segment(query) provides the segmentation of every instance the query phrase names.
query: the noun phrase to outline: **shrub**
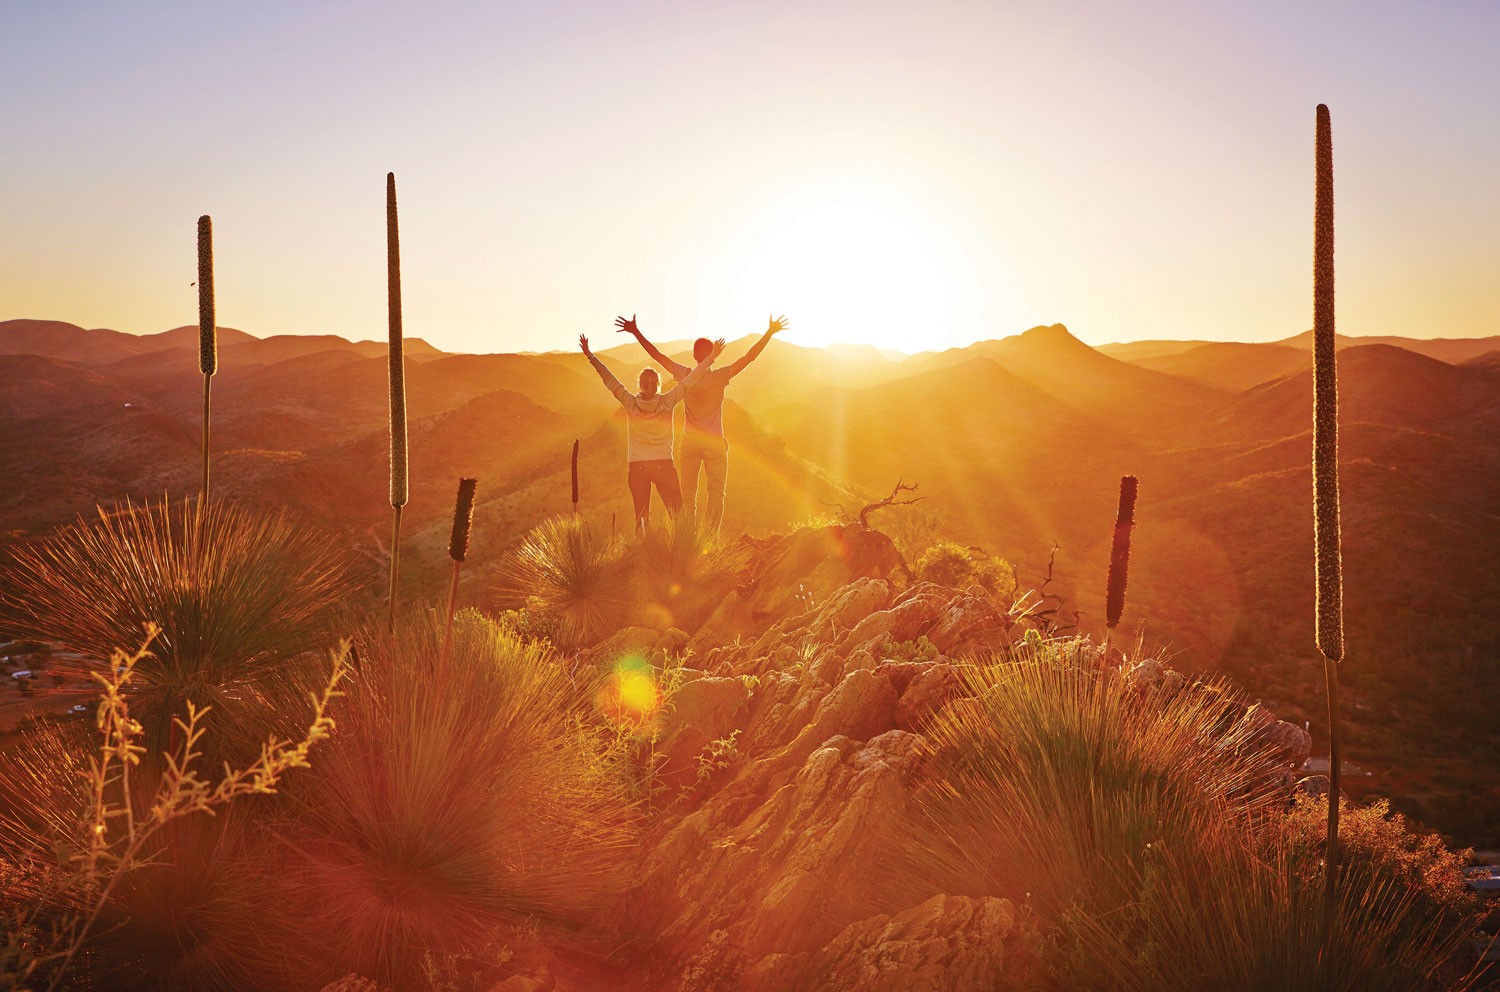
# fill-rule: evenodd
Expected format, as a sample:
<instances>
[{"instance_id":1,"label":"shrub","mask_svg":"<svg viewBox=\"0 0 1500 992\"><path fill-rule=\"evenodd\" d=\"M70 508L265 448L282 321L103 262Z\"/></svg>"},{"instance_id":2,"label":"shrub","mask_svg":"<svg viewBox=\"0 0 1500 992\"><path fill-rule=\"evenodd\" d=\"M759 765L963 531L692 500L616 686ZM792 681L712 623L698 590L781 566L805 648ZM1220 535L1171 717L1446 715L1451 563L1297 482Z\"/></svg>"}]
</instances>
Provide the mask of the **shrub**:
<instances>
[{"instance_id":1,"label":"shrub","mask_svg":"<svg viewBox=\"0 0 1500 992\"><path fill-rule=\"evenodd\" d=\"M28 988L28 980L50 978L49 990L76 978L88 989L265 989L275 985L266 949L253 928L256 915L247 899L256 875L242 873L243 853L255 836L235 799L274 792L287 771L308 766L309 752L333 729L325 711L345 670L340 656L321 690L312 689L312 704L301 740L267 739L254 763L203 778L198 771L212 712L189 707L178 719L179 738L160 775L144 775L139 765L144 729L130 716L127 688L148 655L144 649L131 656L117 651L97 679L102 687L91 754L44 748L18 748L0 768L11 796L0 837L0 903L10 925L0 959L0 988ZM59 764L36 766L29 760L40 755L62 758ZM26 782L58 784L37 794L23 789Z\"/></svg>"},{"instance_id":2,"label":"shrub","mask_svg":"<svg viewBox=\"0 0 1500 992\"><path fill-rule=\"evenodd\" d=\"M353 971L395 988L421 988L422 958L479 955L493 941L530 920L572 929L591 921L614 897L635 814L624 795L627 784L601 772L589 735L579 730L592 704L592 686L573 684L545 645L525 643L468 610L458 617L445 665L439 663L443 632L442 618L406 616L395 633L370 631L362 639L348 694L333 711L339 731L320 756L317 774L297 782L272 829L286 853L272 877L286 890L265 910L298 972L327 981Z\"/></svg>"},{"instance_id":3,"label":"shrub","mask_svg":"<svg viewBox=\"0 0 1500 992\"><path fill-rule=\"evenodd\" d=\"M509 609L521 609L541 619L541 627L554 630L558 647L568 650L592 644L616 630L623 622L631 605L630 567L624 556L624 542L597 536L576 516L561 516L548 519L530 532L498 565L500 606Z\"/></svg>"},{"instance_id":4,"label":"shrub","mask_svg":"<svg viewBox=\"0 0 1500 992\"><path fill-rule=\"evenodd\" d=\"M917 560L915 570L918 579L955 588L964 588L976 584L981 585L996 599L1007 604L1014 596L1017 584L1014 569L1006 560L988 555L979 549L968 548L951 541L942 540L926 549Z\"/></svg>"},{"instance_id":5,"label":"shrub","mask_svg":"<svg viewBox=\"0 0 1500 992\"><path fill-rule=\"evenodd\" d=\"M323 651L337 641L333 630L349 588L343 561L328 538L310 532L285 514L260 512L218 502L172 507L166 502L122 506L17 550L11 578L19 628L29 636L58 641L92 658L107 659L116 644L137 642L144 624L155 623L162 629L149 656L141 661L130 688L132 712L144 725L146 754L157 755L171 744L171 719L190 703L215 707L218 731L209 741L208 765L252 760L268 730L289 733L291 728L276 722L289 685L322 665Z\"/></svg>"},{"instance_id":6,"label":"shrub","mask_svg":"<svg viewBox=\"0 0 1500 992\"><path fill-rule=\"evenodd\" d=\"M1253 743L1251 728L1236 718L1236 701L1219 685L1209 685L1163 700L1129 691L1119 670L1096 670L1094 649L1086 641L1034 641L1015 646L1012 661L966 671L969 697L946 708L927 732L940 757L938 784L924 794L928 834L944 840L930 846L922 872L958 887L941 891L1019 896L1027 893L1044 917L1055 920L1076 903L1100 915L1116 911L1139 896L1134 878L1165 851L1178 858L1196 855L1214 839L1208 827L1218 820L1264 814L1272 803L1266 754Z\"/></svg>"},{"instance_id":7,"label":"shrub","mask_svg":"<svg viewBox=\"0 0 1500 992\"><path fill-rule=\"evenodd\" d=\"M675 627L694 631L706 620L735 586L749 555L742 545L717 543L699 534L692 521L685 517L659 528L651 528L626 552L632 571L631 584L636 593L635 609L638 616L649 625L661 629Z\"/></svg>"},{"instance_id":8,"label":"shrub","mask_svg":"<svg viewBox=\"0 0 1500 992\"><path fill-rule=\"evenodd\" d=\"M1324 884L1315 819L1321 806L1286 814L1277 772L1237 697L1220 683L1193 683L1177 691L1137 692L1118 668L1097 669L1091 644L1030 639L1015 648L1013 661L968 671L970 697L949 705L926 731L935 749L932 783L919 795L922 811L910 849L908 888L1027 900L1049 932L1048 984L1057 989L1102 988L1129 990L1324 989L1326 957L1320 956ZM1464 980L1448 970L1473 922L1453 887L1455 857L1412 838L1376 810L1359 818L1371 838L1348 856L1334 935L1334 986L1343 989L1464 988Z\"/></svg>"}]
</instances>

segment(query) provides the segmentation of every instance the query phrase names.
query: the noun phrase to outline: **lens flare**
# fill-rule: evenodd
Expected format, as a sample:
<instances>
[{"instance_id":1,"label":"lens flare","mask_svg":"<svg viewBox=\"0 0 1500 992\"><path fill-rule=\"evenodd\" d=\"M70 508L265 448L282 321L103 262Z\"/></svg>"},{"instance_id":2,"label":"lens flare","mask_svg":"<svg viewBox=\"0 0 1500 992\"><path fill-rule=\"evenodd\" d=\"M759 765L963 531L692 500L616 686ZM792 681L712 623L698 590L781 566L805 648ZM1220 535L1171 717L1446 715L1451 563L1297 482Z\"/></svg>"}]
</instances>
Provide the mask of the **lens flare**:
<instances>
[{"instance_id":1,"label":"lens flare","mask_svg":"<svg viewBox=\"0 0 1500 992\"><path fill-rule=\"evenodd\" d=\"M596 700L601 712L618 726L640 728L650 724L660 709L661 700L653 668L646 660L638 655L629 655L616 662L608 684L601 690Z\"/></svg>"}]
</instances>

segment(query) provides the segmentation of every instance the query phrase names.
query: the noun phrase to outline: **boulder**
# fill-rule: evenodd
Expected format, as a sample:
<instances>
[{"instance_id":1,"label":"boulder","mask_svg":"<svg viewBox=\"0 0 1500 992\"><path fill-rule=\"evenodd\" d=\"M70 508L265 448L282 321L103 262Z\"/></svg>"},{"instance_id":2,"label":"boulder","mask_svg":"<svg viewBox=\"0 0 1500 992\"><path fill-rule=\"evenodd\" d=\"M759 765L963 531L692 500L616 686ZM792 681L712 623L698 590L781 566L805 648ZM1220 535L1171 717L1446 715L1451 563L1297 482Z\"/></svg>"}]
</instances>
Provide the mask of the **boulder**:
<instances>
[{"instance_id":1,"label":"boulder","mask_svg":"<svg viewBox=\"0 0 1500 992\"><path fill-rule=\"evenodd\" d=\"M912 679L898 701L894 715L897 728L911 732L918 732L951 700L962 692L962 683L951 664L941 662L927 665Z\"/></svg>"},{"instance_id":2,"label":"boulder","mask_svg":"<svg viewBox=\"0 0 1500 992\"><path fill-rule=\"evenodd\" d=\"M1000 648L1009 643L1012 621L1008 614L1000 609L988 595L976 596L967 592L955 597L942 607L936 620L925 636L944 654L957 655L988 649Z\"/></svg>"},{"instance_id":3,"label":"boulder","mask_svg":"<svg viewBox=\"0 0 1500 992\"><path fill-rule=\"evenodd\" d=\"M685 680L672 696L662 720L660 750L663 756L659 774L664 785L681 789L695 784L698 778L698 759L713 742L729 739L742 729L749 710L750 689L742 679L705 677L700 673L686 673Z\"/></svg>"},{"instance_id":4,"label":"boulder","mask_svg":"<svg viewBox=\"0 0 1500 992\"><path fill-rule=\"evenodd\" d=\"M743 986L749 992L763 992L791 988L844 992L986 992L1027 987L1038 969L1013 904L1007 898L940 895L894 915L875 915L850 925L822 949L805 955L771 955L747 969Z\"/></svg>"},{"instance_id":5,"label":"boulder","mask_svg":"<svg viewBox=\"0 0 1500 992\"><path fill-rule=\"evenodd\" d=\"M609 665L623 658L634 656L649 661L656 653L654 649L661 636L660 632L651 628L631 626L621 629L597 645L587 651L587 657L597 664Z\"/></svg>"},{"instance_id":6,"label":"boulder","mask_svg":"<svg viewBox=\"0 0 1500 992\"><path fill-rule=\"evenodd\" d=\"M697 654L704 654L711 648L730 643L738 637L748 636L756 627L750 608L738 592L732 590L720 603L687 644L688 649Z\"/></svg>"},{"instance_id":7,"label":"boulder","mask_svg":"<svg viewBox=\"0 0 1500 992\"><path fill-rule=\"evenodd\" d=\"M898 643L914 640L927 631L937 621L942 609L942 602L930 597L906 598L888 609L872 613L853 627L841 642L847 650L886 639Z\"/></svg>"},{"instance_id":8,"label":"boulder","mask_svg":"<svg viewBox=\"0 0 1500 992\"><path fill-rule=\"evenodd\" d=\"M1272 746L1281 763L1291 767L1300 768L1311 754L1311 736L1303 727L1286 721L1275 720L1260 731L1260 736Z\"/></svg>"},{"instance_id":9,"label":"boulder","mask_svg":"<svg viewBox=\"0 0 1500 992\"><path fill-rule=\"evenodd\" d=\"M911 782L921 769L927 748L921 739L901 731L888 731L864 743L840 734L810 748L801 762L780 771L783 754L765 757L741 772L738 778L667 829L658 843L646 845L639 886L631 899L641 915L654 920L660 946L703 949L720 930L713 963L699 956L678 965L675 974L684 975L684 965L698 972L734 973L733 961L757 961L771 954L802 954L820 948L850 924L873 913L891 911L882 889L883 876L869 867L896 856L904 836ZM848 676L839 688L875 678L866 671ZM831 698L818 710L822 717L842 710ZM836 695L850 703L864 694L847 690Z\"/></svg>"}]
</instances>

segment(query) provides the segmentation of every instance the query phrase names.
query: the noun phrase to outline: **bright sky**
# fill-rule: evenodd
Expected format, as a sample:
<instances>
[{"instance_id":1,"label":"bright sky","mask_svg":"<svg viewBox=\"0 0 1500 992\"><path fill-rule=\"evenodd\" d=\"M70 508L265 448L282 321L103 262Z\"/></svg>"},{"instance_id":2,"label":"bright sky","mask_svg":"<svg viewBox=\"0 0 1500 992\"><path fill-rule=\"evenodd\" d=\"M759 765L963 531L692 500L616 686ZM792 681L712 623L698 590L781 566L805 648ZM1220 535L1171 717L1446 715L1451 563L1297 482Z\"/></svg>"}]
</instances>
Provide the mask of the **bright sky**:
<instances>
[{"instance_id":1,"label":"bright sky","mask_svg":"<svg viewBox=\"0 0 1500 992\"><path fill-rule=\"evenodd\" d=\"M569 349L581 330L613 343L612 317L636 312L645 331L664 339L758 331L770 310L790 316L795 343L858 341L915 352L1061 321L1090 343L1151 337L1275 340L1309 327L1314 105L1332 107L1338 199L1339 328L1343 333L1472 336L1500 333L1500 57L1500 5L1490 0L1338 0L1015 2L502 3L50 3L0 5L0 92L6 93L0 181L0 317L52 318L143 333L196 322L195 220L214 216L219 322L261 334L315 332L374 339L385 335L383 181L394 170L400 192L407 333L454 351Z\"/></svg>"}]
</instances>

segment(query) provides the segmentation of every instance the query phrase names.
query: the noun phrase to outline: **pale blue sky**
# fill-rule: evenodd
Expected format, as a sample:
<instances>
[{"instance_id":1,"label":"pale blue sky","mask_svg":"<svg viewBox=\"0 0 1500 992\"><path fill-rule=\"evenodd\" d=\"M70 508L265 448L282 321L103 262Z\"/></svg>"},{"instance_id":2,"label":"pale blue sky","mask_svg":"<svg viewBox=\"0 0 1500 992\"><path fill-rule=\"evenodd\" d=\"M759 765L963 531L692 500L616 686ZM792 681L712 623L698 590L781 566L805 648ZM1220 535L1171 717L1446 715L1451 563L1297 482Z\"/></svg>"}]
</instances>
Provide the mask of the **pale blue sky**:
<instances>
[{"instance_id":1,"label":"pale blue sky","mask_svg":"<svg viewBox=\"0 0 1500 992\"><path fill-rule=\"evenodd\" d=\"M47 317L144 333L195 321L194 222L201 212L215 216L220 322L259 333L322 332L374 338L384 335L383 178L394 169L401 192L408 332L453 350L568 348L581 330L605 337L615 312L634 312L661 337L753 331L771 308L793 317L792 341L862 340L918 350L1060 321L1093 343L1152 336L1275 339L1308 327L1313 106L1331 105L1338 179L1340 324L1344 332L1460 336L1500 333L1500 59L1500 3L937 3L247 4L61 2L0 7L0 89L7 93L5 154L0 160L0 317Z\"/></svg>"}]
</instances>

